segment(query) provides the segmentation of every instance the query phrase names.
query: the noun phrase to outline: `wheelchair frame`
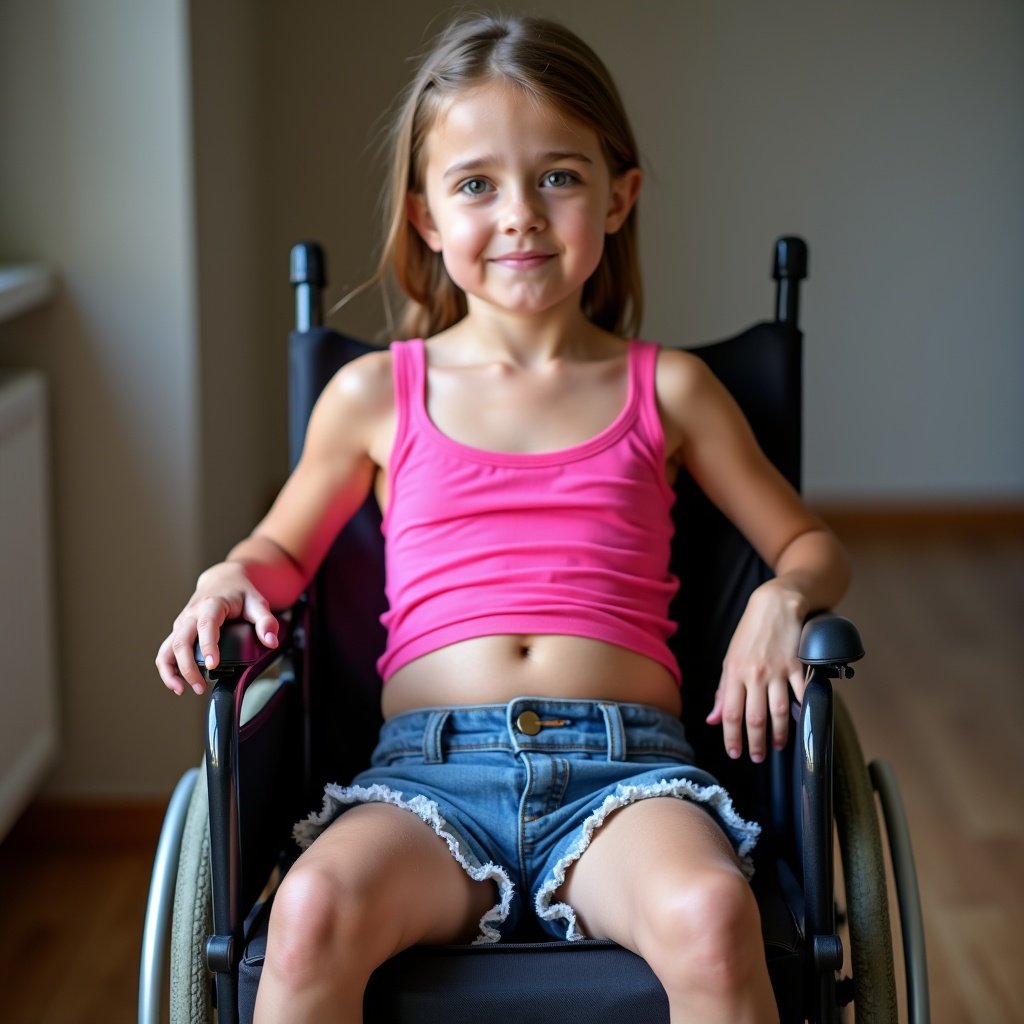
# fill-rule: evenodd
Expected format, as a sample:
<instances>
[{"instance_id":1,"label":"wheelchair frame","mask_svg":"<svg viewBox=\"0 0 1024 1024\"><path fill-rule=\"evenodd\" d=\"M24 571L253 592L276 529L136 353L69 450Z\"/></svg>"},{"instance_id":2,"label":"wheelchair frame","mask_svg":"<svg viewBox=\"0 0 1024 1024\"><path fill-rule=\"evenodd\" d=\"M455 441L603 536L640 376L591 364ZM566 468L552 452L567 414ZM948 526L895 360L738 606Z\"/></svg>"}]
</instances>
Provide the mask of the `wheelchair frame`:
<instances>
[{"instance_id":1,"label":"wheelchair frame","mask_svg":"<svg viewBox=\"0 0 1024 1024\"><path fill-rule=\"evenodd\" d=\"M792 823L801 876L780 879L787 900L797 915L804 940L802 1018L823 1023L838 1020L841 1006L854 1001L858 1021L896 1021L897 1013L884 862L873 791L880 796L898 897L910 1023L922 1024L930 1019L923 923L907 823L895 778L888 764L878 761L866 768L846 707L833 691L832 680L854 675L849 665L864 655L855 625L837 615L822 614L807 621L798 653L809 674L803 703L794 709L795 728L789 751L771 753L771 800L776 827L784 827L791 808L800 808ZM218 1021L238 1021L238 967L247 930L259 907L258 896L281 859L279 839L301 815L301 802L288 793L309 793L313 776L307 644L311 607L304 598L285 620L279 650L264 649L247 623L230 624L223 633L221 666L208 676L212 689L208 706L204 778L194 767L180 780L169 805L155 860L144 931L139 996L139 1024L157 1024L161 1019L161 985L169 935L176 926L175 916L188 918L182 926L190 935L207 910L193 906L189 914L171 908L191 879L178 877L187 817L208 793L209 831L192 823L188 830L208 845L192 861L209 874L213 925L199 956L178 953L188 961L182 982L172 967L171 985L188 985L191 1009L171 1012L195 1020L194 1010L209 1014L211 1003L201 992L208 970L214 977ZM318 245L296 245L291 257L298 331L319 326L325 263ZM775 248L776 322L796 326L800 280L806 276L807 250L800 238L780 238ZM841 838L853 978L836 978L845 958L836 913L833 822ZM239 814L239 761L258 776L254 786L276 810L253 823ZM242 703L268 668L290 653L292 664L275 687L265 687L254 711ZM259 726L261 749L275 751L273 771L243 749L242 740ZM297 452L305 424L292 423L292 449ZM798 465L787 474L799 478Z\"/></svg>"}]
</instances>

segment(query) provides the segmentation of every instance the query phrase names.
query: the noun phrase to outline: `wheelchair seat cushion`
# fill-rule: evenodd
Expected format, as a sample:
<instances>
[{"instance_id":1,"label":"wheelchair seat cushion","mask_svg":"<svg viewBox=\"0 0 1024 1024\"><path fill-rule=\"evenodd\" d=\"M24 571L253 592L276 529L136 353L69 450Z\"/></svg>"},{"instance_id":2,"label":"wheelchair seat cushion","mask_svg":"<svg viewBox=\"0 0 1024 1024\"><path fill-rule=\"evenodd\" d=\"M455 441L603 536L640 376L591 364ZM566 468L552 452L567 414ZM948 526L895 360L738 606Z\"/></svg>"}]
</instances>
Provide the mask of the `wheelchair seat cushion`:
<instances>
[{"instance_id":1,"label":"wheelchair seat cushion","mask_svg":"<svg viewBox=\"0 0 1024 1024\"><path fill-rule=\"evenodd\" d=\"M547 940L412 948L382 965L371 978L364 1004L364 1018L381 1024L409 1020L422 1024L478 1024L482 1020L528 1020L536 1024L568 1024L601 1020L667 1020L668 1010L664 990L644 960L612 943L595 940L574 942ZM784 898L773 863L763 864L752 882L760 912L768 966L782 1021L802 1020L803 972L801 937L792 911ZM239 969L240 1020L251 1020L264 957L271 899L251 921L251 929Z\"/></svg>"}]
</instances>

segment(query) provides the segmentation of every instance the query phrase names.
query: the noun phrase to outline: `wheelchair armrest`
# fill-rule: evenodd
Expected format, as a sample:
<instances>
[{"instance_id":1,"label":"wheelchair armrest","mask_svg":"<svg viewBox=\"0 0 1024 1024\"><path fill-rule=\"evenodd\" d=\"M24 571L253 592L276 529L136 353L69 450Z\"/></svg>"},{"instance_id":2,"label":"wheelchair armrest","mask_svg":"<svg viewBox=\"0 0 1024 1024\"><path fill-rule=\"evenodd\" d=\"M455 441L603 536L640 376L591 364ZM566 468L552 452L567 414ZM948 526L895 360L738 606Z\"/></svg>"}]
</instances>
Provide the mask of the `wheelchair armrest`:
<instances>
[{"instance_id":1,"label":"wheelchair armrest","mask_svg":"<svg viewBox=\"0 0 1024 1024\"><path fill-rule=\"evenodd\" d=\"M220 654L220 662L215 672L225 672L247 668L264 658L271 660L288 645L292 630L292 615L291 611L276 614L280 624L279 637L279 644L277 648L269 648L260 641L252 624L244 619L230 619L222 625L219 644ZM204 659L197 640L194 652L196 661L200 668L204 668Z\"/></svg>"},{"instance_id":2,"label":"wheelchair armrest","mask_svg":"<svg viewBox=\"0 0 1024 1024\"><path fill-rule=\"evenodd\" d=\"M798 649L798 658L806 666L844 666L863 657L865 652L858 630L850 620L835 614L827 612L812 616L804 625Z\"/></svg>"},{"instance_id":3,"label":"wheelchair armrest","mask_svg":"<svg viewBox=\"0 0 1024 1024\"><path fill-rule=\"evenodd\" d=\"M801 852L804 894L804 926L809 942L809 961L813 972L824 978L842 966L842 946L836 931L834 896L833 831L833 695L832 679L853 676L848 664L864 656L863 644L854 623L830 612L813 616L804 625L798 651L799 660L809 669L807 683L799 711L795 752L794 781L798 787L797 837Z\"/></svg>"},{"instance_id":4,"label":"wheelchair armrest","mask_svg":"<svg viewBox=\"0 0 1024 1024\"><path fill-rule=\"evenodd\" d=\"M213 932L206 944L206 966L215 974L218 1006L226 1020L236 1019L236 979L233 972L241 951L245 918L279 857L281 836L299 816L308 770L304 749L305 721L296 682L290 669L275 681L258 709L248 707L244 697L263 683L261 677L277 660L301 647L303 608L297 607L280 616L279 647L269 648L260 642L251 623L234 619L222 625L220 641L221 662L214 670L206 670L197 649L196 657L211 685L207 719L205 759L210 806L210 858L213 905Z\"/></svg>"}]
</instances>

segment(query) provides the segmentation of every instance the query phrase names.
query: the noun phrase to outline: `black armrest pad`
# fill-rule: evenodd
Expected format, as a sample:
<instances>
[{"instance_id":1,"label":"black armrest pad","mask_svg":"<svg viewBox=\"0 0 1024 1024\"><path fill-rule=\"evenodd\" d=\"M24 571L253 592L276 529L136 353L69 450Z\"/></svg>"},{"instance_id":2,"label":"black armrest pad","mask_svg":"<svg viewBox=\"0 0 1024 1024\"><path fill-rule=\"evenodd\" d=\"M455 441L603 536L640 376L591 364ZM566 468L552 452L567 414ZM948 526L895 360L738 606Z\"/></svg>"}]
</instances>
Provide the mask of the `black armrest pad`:
<instances>
[{"instance_id":1,"label":"black armrest pad","mask_svg":"<svg viewBox=\"0 0 1024 1024\"><path fill-rule=\"evenodd\" d=\"M806 665L844 665L862 658L865 652L858 630L851 621L833 613L824 613L813 616L805 623L801 636L798 654L799 660Z\"/></svg>"},{"instance_id":2,"label":"black armrest pad","mask_svg":"<svg viewBox=\"0 0 1024 1024\"><path fill-rule=\"evenodd\" d=\"M264 656L271 650L260 641L252 624L243 619L232 619L222 624L219 644L220 652L219 670L227 670L241 668L251 665ZM280 624L278 651L286 645L290 630L290 612L276 615ZM197 641L195 648L195 657L198 665L204 668L204 659Z\"/></svg>"}]
</instances>

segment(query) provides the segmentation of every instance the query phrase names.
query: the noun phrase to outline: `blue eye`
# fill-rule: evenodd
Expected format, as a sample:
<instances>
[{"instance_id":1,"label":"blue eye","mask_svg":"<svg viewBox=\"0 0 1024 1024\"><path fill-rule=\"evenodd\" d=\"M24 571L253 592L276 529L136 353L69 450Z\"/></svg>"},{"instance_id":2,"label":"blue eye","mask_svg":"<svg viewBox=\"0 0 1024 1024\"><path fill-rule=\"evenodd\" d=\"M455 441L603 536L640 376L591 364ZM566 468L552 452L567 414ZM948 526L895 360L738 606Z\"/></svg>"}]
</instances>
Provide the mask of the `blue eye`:
<instances>
[{"instance_id":1,"label":"blue eye","mask_svg":"<svg viewBox=\"0 0 1024 1024\"><path fill-rule=\"evenodd\" d=\"M479 196L483 195L490 190L490 186L486 179L480 178L472 178L462 183L459 187L459 191L470 196Z\"/></svg>"},{"instance_id":2,"label":"blue eye","mask_svg":"<svg viewBox=\"0 0 1024 1024\"><path fill-rule=\"evenodd\" d=\"M555 170L545 174L542 180L544 185L548 187L560 188L570 184L577 180L575 175L565 170Z\"/></svg>"}]
</instances>

